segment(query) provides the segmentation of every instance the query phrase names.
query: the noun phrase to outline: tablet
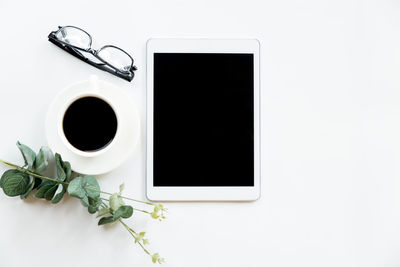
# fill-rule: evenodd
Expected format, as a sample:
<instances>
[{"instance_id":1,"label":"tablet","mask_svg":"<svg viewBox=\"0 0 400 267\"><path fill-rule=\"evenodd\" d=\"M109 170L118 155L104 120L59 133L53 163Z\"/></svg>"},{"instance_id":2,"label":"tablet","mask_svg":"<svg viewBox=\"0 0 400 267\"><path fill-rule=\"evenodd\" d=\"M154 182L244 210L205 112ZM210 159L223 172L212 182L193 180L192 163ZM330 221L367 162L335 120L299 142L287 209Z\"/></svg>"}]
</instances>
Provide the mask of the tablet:
<instances>
[{"instance_id":1,"label":"tablet","mask_svg":"<svg viewBox=\"0 0 400 267\"><path fill-rule=\"evenodd\" d=\"M251 39L227 40L201 39L150 39L147 43L147 121L146 172L146 189L148 199L156 201L243 201L257 200L260 195L260 125L259 102L260 95L259 68L259 41Z\"/></svg>"}]
</instances>

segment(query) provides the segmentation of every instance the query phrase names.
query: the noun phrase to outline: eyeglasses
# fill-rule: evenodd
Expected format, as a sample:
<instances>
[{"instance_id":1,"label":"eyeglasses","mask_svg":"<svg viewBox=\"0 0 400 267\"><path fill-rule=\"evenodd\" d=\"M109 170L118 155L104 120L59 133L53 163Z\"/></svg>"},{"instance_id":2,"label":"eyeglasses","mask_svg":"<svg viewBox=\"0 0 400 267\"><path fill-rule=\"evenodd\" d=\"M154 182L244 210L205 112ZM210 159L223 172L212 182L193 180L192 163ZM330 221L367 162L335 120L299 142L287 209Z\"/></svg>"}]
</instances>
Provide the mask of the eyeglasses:
<instances>
[{"instance_id":1,"label":"eyeglasses","mask_svg":"<svg viewBox=\"0 0 400 267\"><path fill-rule=\"evenodd\" d=\"M108 72L130 82L134 76L134 71L138 69L133 64L134 60L130 55L123 50L115 46L109 45L104 46L98 50L92 49L92 37L85 31L77 27L71 26L59 27L59 29L50 33L48 37L49 41L71 54L85 62L97 68ZM91 59L83 55L80 51L86 52L92 55L96 59Z\"/></svg>"}]
</instances>

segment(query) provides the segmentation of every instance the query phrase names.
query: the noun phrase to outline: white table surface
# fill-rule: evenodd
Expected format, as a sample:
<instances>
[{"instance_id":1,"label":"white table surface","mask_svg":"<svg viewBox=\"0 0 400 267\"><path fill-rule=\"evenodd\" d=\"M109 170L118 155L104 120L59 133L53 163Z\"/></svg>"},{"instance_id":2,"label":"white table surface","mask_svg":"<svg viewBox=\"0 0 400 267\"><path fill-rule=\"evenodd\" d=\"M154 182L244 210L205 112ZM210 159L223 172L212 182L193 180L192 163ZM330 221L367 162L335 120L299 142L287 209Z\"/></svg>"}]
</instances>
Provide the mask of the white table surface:
<instances>
[{"instance_id":1,"label":"white table surface","mask_svg":"<svg viewBox=\"0 0 400 267\"><path fill-rule=\"evenodd\" d=\"M36 149L47 142L44 135L44 119L48 105L59 90L73 82L86 79L92 73L132 94L144 122L145 98L145 41L152 37L255 37L261 41L262 191L261 200L252 203L167 203L170 212L167 221L160 223L141 215L128 221L139 231L147 230L151 243L150 250L158 252L168 260L164 266L180 267L339 266L400 266L400 260L400 85L400 2L393 0L341 0L331 1L309 0L260 1L212 0L194 1L184 0L100 1L32 1L0 0L0 117L1 121L0 158L21 162L15 143L18 139ZM0 193L0 267L30 266L46 267L55 266L153 266L149 259L120 226L97 227L97 220L86 212L76 199L67 198L56 206L33 198L26 201L7 197ZM59 25L77 25L89 31L95 39L95 45L115 44L132 53L139 68L134 82L128 83L81 62L47 41L47 35ZM119 169L99 178L102 189L115 192L122 180L126 183L126 194L144 200L144 141L135 152Z\"/></svg>"}]
</instances>

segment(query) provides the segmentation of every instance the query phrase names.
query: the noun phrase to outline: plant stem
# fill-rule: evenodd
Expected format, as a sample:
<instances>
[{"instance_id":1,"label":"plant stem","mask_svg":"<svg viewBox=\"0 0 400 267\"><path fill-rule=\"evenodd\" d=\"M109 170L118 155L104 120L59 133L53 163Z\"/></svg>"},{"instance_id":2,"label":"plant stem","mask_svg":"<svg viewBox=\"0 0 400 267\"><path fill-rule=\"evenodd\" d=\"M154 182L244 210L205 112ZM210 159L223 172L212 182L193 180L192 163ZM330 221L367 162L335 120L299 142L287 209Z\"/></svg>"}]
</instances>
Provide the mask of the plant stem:
<instances>
[{"instance_id":1,"label":"plant stem","mask_svg":"<svg viewBox=\"0 0 400 267\"><path fill-rule=\"evenodd\" d=\"M136 232L128 226L120 219L119 220L119 221L126 229L132 236L134 238L136 238ZM143 246L144 245L139 242L141 241L137 242L142 248L146 254L151 255L149 251Z\"/></svg>"},{"instance_id":2,"label":"plant stem","mask_svg":"<svg viewBox=\"0 0 400 267\"><path fill-rule=\"evenodd\" d=\"M142 201L130 198L129 197L121 196L121 198L133 201L154 206L155 204L150 202ZM85 189L87 189L97 192L102 193L108 195L112 195L114 194L110 193L99 190L96 189L91 187L85 187Z\"/></svg>"},{"instance_id":3,"label":"plant stem","mask_svg":"<svg viewBox=\"0 0 400 267\"><path fill-rule=\"evenodd\" d=\"M66 182L63 182L52 178L46 177L30 171L24 168L6 161L0 159L0 163L1 163L8 166L18 170L24 173L32 176L38 178L45 180L50 181L61 184L67 185L70 183Z\"/></svg>"},{"instance_id":4,"label":"plant stem","mask_svg":"<svg viewBox=\"0 0 400 267\"><path fill-rule=\"evenodd\" d=\"M64 182L48 177L46 177L30 171L24 168L4 160L0 159L0 163L1 163L8 166L18 170L29 175L45 180L51 181L57 183L66 185L70 185L69 184L68 182ZM127 197L121 196L121 198L133 201L150 205L154 205L154 203L143 201L138 200ZM107 192L101 191L91 187L85 187L85 188L90 190L108 195L112 195L112 194Z\"/></svg>"},{"instance_id":5,"label":"plant stem","mask_svg":"<svg viewBox=\"0 0 400 267\"><path fill-rule=\"evenodd\" d=\"M7 165L14 168L19 168L19 166L13 164L4 160L1 160L0 158L0 162L5 165Z\"/></svg>"},{"instance_id":6,"label":"plant stem","mask_svg":"<svg viewBox=\"0 0 400 267\"><path fill-rule=\"evenodd\" d=\"M68 184L70 183L61 181L35 173L31 171L30 171L24 167L19 166L4 160L0 159L0 163L8 166L21 172L40 179L54 182L58 184L63 184L67 186L70 185ZM120 219L118 221L121 223L134 239L136 240L137 236L137 233ZM121 198L136 202L154 206L155 204L150 202L133 199L128 197L120 196ZM87 189L100 193L108 195L114 195L112 194L107 192L101 191L91 187L84 187ZM151 256L151 254L140 241L136 242L138 243L145 253ZM144 210L133 208L134 210L149 214L151 213L145 210ZM102 202L102 206L105 208L109 208L107 204L103 203ZM101 198L102 200L109 201L109 200L105 198Z\"/></svg>"},{"instance_id":7,"label":"plant stem","mask_svg":"<svg viewBox=\"0 0 400 267\"><path fill-rule=\"evenodd\" d=\"M149 214L151 213L145 210L134 208L132 206L133 210L134 210ZM100 198L105 201L109 201L109 200L105 198Z\"/></svg>"},{"instance_id":8,"label":"plant stem","mask_svg":"<svg viewBox=\"0 0 400 267\"><path fill-rule=\"evenodd\" d=\"M132 209L134 210L148 214L150 214L150 212L148 212L148 211L135 208Z\"/></svg>"}]
</instances>

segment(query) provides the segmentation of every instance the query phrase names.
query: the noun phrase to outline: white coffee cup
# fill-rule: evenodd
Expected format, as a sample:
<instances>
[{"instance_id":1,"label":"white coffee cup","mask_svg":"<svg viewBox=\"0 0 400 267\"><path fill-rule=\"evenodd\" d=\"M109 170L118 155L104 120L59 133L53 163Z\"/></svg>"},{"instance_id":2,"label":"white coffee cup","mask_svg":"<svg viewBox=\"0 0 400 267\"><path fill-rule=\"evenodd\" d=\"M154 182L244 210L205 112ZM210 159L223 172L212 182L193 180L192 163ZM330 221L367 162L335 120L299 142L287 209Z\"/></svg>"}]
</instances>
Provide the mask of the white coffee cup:
<instances>
[{"instance_id":1,"label":"white coffee cup","mask_svg":"<svg viewBox=\"0 0 400 267\"><path fill-rule=\"evenodd\" d=\"M63 125L63 119L66 112L70 106L72 104L79 99L86 97L95 97L100 99L107 103L111 107L115 114L118 122L119 113L118 111L118 107L113 103L112 99L108 99L98 88L98 80L96 76L92 76L89 80L88 87L87 91L78 93L69 99L65 101L65 105L60 111L58 121L58 133L62 141L67 148L72 152L80 156L87 157L95 157L100 155L104 153L109 150L118 139L119 135L119 125L117 122L117 129L114 138L108 144L101 148L97 150L93 151L83 151L78 149L71 144L68 140L64 132Z\"/></svg>"},{"instance_id":2,"label":"white coffee cup","mask_svg":"<svg viewBox=\"0 0 400 267\"><path fill-rule=\"evenodd\" d=\"M128 93L128 92L109 83L97 79L97 76L91 76L89 80L82 81L71 85L60 91L49 108L46 121L46 135L49 147L55 152L60 153L65 159L69 161L76 172L95 175L105 173L115 168L125 161L136 145L140 136L140 117L135 107L135 103ZM68 140L64 133L63 124L64 115L72 103L77 100L85 97L96 97L106 102L113 110L117 119L117 128L114 138L106 145L98 150L92 151L82 151L72 145Z\"/></svg>"}]
</instances>

